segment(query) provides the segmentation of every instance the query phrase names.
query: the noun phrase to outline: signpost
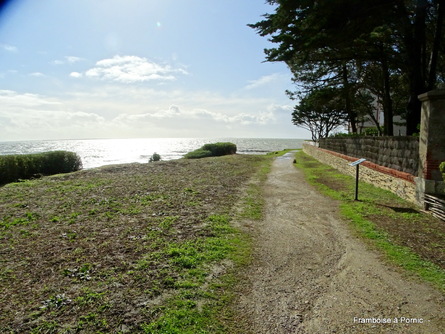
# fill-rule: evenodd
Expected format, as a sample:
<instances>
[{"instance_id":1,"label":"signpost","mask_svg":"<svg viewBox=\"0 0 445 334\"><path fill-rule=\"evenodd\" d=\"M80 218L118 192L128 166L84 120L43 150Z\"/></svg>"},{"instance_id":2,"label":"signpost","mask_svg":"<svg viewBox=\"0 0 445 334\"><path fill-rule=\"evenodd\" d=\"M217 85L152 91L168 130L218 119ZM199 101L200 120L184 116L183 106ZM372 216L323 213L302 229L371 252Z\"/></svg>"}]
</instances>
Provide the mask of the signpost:
<instances>
[{"instance_id":1,"label":"signpost","mask_svg":"<svg viewBox=\"0 0 445 334\"><path fill-rule=\"evenodd\" d=\"M356 161L349 163L350 166L356 166L356 181L355 196L355 200L358 201L358 192L359 174L359 165L365 161L367 160L363 158Z\"/></svg>"}]
</instances>

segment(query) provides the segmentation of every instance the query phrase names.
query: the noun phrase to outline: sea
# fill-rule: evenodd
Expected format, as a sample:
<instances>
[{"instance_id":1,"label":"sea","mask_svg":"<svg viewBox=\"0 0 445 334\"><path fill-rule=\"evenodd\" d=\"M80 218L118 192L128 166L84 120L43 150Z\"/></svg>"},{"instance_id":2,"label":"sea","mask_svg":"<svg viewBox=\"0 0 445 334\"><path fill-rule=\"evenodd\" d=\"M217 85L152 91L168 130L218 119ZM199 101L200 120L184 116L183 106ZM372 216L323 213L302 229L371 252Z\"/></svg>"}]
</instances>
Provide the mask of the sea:
<instances>
[{"instance_id":1,"label":"sea","mask_svg":"<svg viewBox=\"0 0 445 334\"><path fill-rule=\"evenodd\" d=\"M88 169L113 164L134 163L132 162L146 163L153 153L157 153L161 156L161 160L171 160L181 158L187 153L198 148L207 143L224 142L231 142L237 145L237 153L242 154L264 154L275 151L286 149L300 149L305 139L250 138L133 138L131 139L93 139L71 140L44 140L22 141L10 141L0 142L0 155L21 154L37 153L58 150L64 150L77 153L81 157L84 170Z\"/></svg>"}]
</instances>

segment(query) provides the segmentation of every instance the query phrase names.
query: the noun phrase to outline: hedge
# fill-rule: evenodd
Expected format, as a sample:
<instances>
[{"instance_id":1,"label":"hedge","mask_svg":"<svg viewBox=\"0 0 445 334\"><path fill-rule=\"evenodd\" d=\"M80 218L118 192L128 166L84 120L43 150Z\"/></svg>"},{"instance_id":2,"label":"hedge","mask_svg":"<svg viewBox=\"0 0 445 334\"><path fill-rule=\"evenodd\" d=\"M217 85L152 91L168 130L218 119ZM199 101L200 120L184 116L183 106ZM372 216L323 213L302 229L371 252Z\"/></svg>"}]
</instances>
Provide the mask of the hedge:
<instances>
[{"instance_id":1,"label":"hedge","mask_svg":"<svg viewBox=\"0 0 445 334\"><path fill-rule=\"evenodd\" d=\"M237 146L235 144L228 142L217 142L219 143L206 144L200 148L191 152L187 153L183 158L190 159L194 159L215 156L221 156L226 155L235 154L237 150Z\"/></svg>"},{"instance_id":2,"label":"hedge","mask_svg":"<svg viewBox=\"0 0 445 334\"><path fill-rule=\"evenodd\" d=\"M0 184L3 184L17 181L21 179L29 179L41 175L49 175L72 172L82 169L82 163L80 158L76 153L65 151L51 151L53 152L48 152L33 154L7 155L0 155Z\"/></svg>"},{"instance_id":3,"label":"hedge","mask_svg":"<svg viewBox=\"0 0 445 334\"><path fill-rule=\"evenodd\" d=\"M445 182L445 162L442 162L439 167L440 170L442 174L442 176Z\"/></svg>"}]
</instances>

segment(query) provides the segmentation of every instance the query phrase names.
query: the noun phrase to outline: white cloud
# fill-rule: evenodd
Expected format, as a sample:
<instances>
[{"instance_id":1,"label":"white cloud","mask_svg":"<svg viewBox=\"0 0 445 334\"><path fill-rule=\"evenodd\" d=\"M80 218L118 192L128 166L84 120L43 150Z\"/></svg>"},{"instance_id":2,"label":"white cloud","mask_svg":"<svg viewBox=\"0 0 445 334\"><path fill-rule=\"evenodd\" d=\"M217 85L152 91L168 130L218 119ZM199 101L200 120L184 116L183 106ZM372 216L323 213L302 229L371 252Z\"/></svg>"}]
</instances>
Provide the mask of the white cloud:
<instances>
[{"instance_id":1,"label":"white cloud","mask_svg":"<svg viewBox=\"0 0 445 334\"><path fill-rule=\"evenodd\" d=\"M4 50L5 51L14 53L18 52L18 48L12 45L6 44L0 44L0 48Z\"/></svg>"},{"instance_id":2,"label":"white cloud","mask_svg":"<svg viewBox=\"0 0 445 334\"><path fill-rule=\"evenodd\" d=\"M276 103L267 98L232 96L203 91L195 91L177 90L173 91L157 90L140 86L103 85L100 87L73 92L64 96L53 97L5 90L0 90L0 116L2 127L0 134L0 140L114 137L165 137L190 136L195 137L252 136L264 137L271 136L285 136L285 133L293 133L295 128L290 121L292 106ZM283 130L283 123L287 125L287 130Z\"/></svg>"},{"instance_id":3,"label":"white cloud","mask_svg":"<svg viewBox=\"0 0 445 334\"><path fill-rule=\"evenodd\" d=\"M245 89L250 90L265 86L274 83L285 80L286 80L287 83L289 80L289 76L288 74L278 73L274 73L272 74L263 76L255 80L251 80L245 87Z\"/></svg>"},{"instance_id":4,"label":"white cloud","mask_svg":"<svg viewBox=\"0 0 445 334\"><path fill-rule=\"evenodd\" d=\"M1 139L20 139L24 136L29 139L40 138L50 138L54 137L63 138L64 136L71 136L77 132L78 134L86 128L90 129L100 127L105 120L102 116L94 113L90 113L72 109L61 101L36 94L23 93L7 90L0 90L0 103L2 107L0 110L0 118L3 124Z\"/></svg>"},{"instance_id":5,"label":"white cloud","mask_svg":"<svg viewBox=\"0 0 445 334\"><path fill-rule=\"evenodd\" d=\"M90 69L85 72L85 76L92 78L96 78L109 81L113 81L123 83L131 83L151 81L167 81L176 79L176 75L181 74L188 74L184 69L174 68L169 65L158 64L145 58L134 56L118 56L118 55L111 58L101 60L97 62L95 67Z\"/></svg>"},{"instance_id":6,"label":"white cloud","mask_svg":"<svg viewBox=\"0 0 445 334\"><path fill-rule=\"evenodd\" d=\"M75 78L79 78L83 77L83 74L79 72L71 72L69 76Z\"/></svg>"},{"instance_id":7,"label":"white cloud","mask_svg":"<svg viewBox=\"0 0 445 334\"><path fill-rule=\"evenodd\" d=\"M282 105L274 104L272 104L268 106L268 110L273 112L276 113L282 113L290 115L293 111L294 110L294 106L288 104Z\"/></svg>"},{"instance_id":8,"label":"white cloud","mask_svg":"<svg viewBox=\"0 0 445 334\"><path fill-rule=\"evenodd\" d=\"M257 124L263 125L275 121L275 118L273 109L258 113L239 113L231 115L230 113L225 113L199 108L185 109L173 104L172 106L165 110L161 110L139 114L121 114L114 119L114 122L137 123L144 122L155 123L162 120L173 119L176 121L187 120L196 120L198 125L201 122L207 123L238 124L244 125Z\"/></svg>"},{"instance_id":9,"label":"white cloud","mask_svg":"<svg viewBox=\"0 0 445 334\"><path fill-rule=\"evenodd\" d=\"M65 58L68 63L74 63L79 62L85 59L82 58L73 56L72 56L66 56Z\"/></svg>"},{"instance_id":10,"label":"white cloud","mask_svg":"<svg viewBox=\"0 0 445 334\"><path fill-rule=\"evenodd\" d=\"M196 109L189 111L184 114L196 118L209 118L217 122L220 122L228 124L243 124L241 125L259 124L263 125L269 122L273 122L275 119L273 112L269 111L268 112L252 113L238 113L234 115L224 113L220 112L211 111L204 109Z\"/></svg>"},{"instance_id":11,"label":"white cloud","mask_svg":"<svg viewBox=\"0 0 445 334\"><path fill-rule=\"evenodd\" d=\"M55 60L52 62L56 65L73 64L84 60L84 58L82 58L74 56L65 56L63 60Z\"/></svg>"},{"instance_id":12,"label":"white cloud","mask_svg":"<svg viewBox=\"0 0 445 334\"><path fill-rule=\"evenodd\" d=\"M166 110L161 110L151 114L148 114L146 115L152 118L159 118L157 119L168 118L177 117L182 115L182 111L180 109L177 105L172 105Z\"/></svg>"},{"instance_id":13,"label":"white cloud","mask_svg":"<svg viewBox=\"0 0 445 334\"><path fill-rule=\"evenodd\" d=\"M22 94L16 92L11 90L0 90L0 103L3 111L18 108L16 109L23 108L34 108L44 106L53 105L57 105L60 103L49 99L45 99L45 98L37 94L26 93Z\"/></svg>"},{"instance_id":14,"label":"white cloud","mask_svg":"<svg viewBox=\"0 0 445 334\"><path fill-rule=\"evenodd\" d=\"M76 111L74 112L65 112L63 119L63 120L67 120L74 123L75 124L80 124L78 125L83 126L87 123L99 124L105 121L105 118L94 113L89 113L80 111Z\"/></svg>"},{"instance_id":15,"label":"white cloud","mask_svg":"<svg viewBox=\"0 0 445 334\"><path fill-rule=\"evenodd\" d=\"M43 73L39 72L35 72L28 74L33 77L44 77L45 75Z\"/></svg>"}]
</instances>

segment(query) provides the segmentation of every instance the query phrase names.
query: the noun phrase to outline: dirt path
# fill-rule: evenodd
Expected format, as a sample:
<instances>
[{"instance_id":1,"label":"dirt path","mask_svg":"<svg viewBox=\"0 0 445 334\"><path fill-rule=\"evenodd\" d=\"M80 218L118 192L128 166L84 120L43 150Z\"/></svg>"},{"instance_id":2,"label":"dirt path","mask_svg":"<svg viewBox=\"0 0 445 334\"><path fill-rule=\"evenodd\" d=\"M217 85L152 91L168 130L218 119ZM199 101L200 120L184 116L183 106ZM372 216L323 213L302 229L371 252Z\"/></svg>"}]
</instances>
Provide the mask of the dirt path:
<instances>
[{"instance_id":1,"label":"dirt path","mask_svg":"<svg viewBox=\"0 0 445 334\"><path fill-rule=\"evenodd\" d=\"M265 186L266 208L264 220L253 228L255 238L254 261L247 273L247 279L239 300L239 311L245 318L252 333L306 333L310 334L327 333L423 333L434 334L445 333L445 296L426 285L405 277L397 271L384 263L375 252L368 249L363 242L352 235L345 224L337 218L338 203L321 195L304 180L302 173L292 166L293 154L289 153L275 161ZM382 322L389 318L392 323L359 323L364 321Z\"/></svg>"}]
</instances>

